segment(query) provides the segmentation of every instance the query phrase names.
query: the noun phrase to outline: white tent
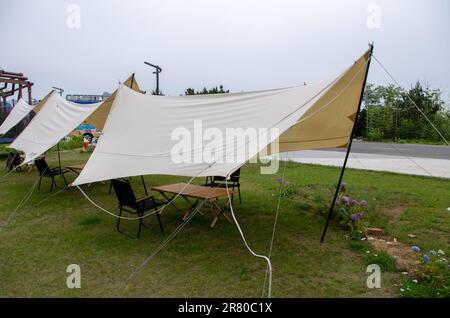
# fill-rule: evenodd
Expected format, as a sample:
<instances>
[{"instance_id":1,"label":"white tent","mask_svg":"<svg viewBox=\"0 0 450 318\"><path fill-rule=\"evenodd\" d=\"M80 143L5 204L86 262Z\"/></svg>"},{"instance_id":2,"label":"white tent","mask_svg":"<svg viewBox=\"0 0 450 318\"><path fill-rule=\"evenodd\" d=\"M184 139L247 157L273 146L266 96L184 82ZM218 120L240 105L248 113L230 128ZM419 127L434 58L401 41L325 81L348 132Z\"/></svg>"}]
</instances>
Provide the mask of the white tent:
<instances>
[{"instance_id":1,"label":"white tent","mask_svg":"<svg viewBox=\"0 0 450 318\"><path fill-rule=\"evenodd\" d=\"M8 132L12 128L16 125L32 111L37 114L46 102L48 98L52 95L54 91L52 91L48 94L35 105L30 105L22 99L19 100L3 123L0 128L0 135Z\"/></svg>"},{"instance_id":2,"label":"white tent","mask_svg":"<svg viewBox=\"0 0 450 318\"><path fill-rule=\"evenodd\" d=\"M34 107L34 105L30 105L27 103L21 98L14 106L11 111L3 122L0 127L0 135L5 134L16 125L29 114Z\"/></svg>"},{"instance_id":3,"label":"white tent","mask_svg":"<svg viewBox=\"0 0 450 318\"><path fill-rule=\"evenodd\" d=\"M9 147L25 152L25 157L23 164L30 162L38 157L55 145L63 138L69 134L83 122L89 124L93 125L97 128L102 129L117 92L115 92L105 100L99 103L89 104L79 104L70 102L65 100L55 92L51 92L45 99L44 104L36 106L40 108L39 112L22 132ZM140 91L133 74L123 84L130 87L134 90Z\"/></svg>"},{"instance_id":4,"label":"white tent","mask_svg":"<svg viewBox=\"0 0 450 318\"><path fill-rule=\"evenodd\" d=\"M86 118L94 111L96 110L101 103L89 104L77 104L64 100L58 93L52 93L40 111L9 147L25 152L25 158L23 164L32 161L56 144L65 136L69 134Z\"/></svg>"},{"instance_id":5,"label":"white tent","mask_svg":"<svg viewBox=\"0 0 450 318\"><path fill-rule=\"evenodd\" d=\"M188 176L228 175L265 149L272 153L295 150L329 147L346 146L353 127L367 73L370 51L367 52L340 75L316 84L256 92L209 95L181 96L155 96L139 94L123 86L119 87L105 126L96 148L80 175L72 185L76 185L123 177L150 174L164 174ZM182 136L191 138L190 142L181 145ZM226 136L233 130L236 138L218 138Z\"/></svg>"}]
</instances>

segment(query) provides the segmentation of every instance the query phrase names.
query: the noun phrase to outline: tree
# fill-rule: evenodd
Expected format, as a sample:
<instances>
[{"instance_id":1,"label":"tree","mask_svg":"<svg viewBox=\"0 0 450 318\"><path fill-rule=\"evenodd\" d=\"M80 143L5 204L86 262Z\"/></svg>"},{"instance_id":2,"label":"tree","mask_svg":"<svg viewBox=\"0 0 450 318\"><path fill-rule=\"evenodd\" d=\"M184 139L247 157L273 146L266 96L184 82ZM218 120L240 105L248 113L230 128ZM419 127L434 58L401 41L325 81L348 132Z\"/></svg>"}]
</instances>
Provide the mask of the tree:
<instances>
[{"instance_id":1,"label":"tree","mask_svg":"<svg viewBox=\"0 0 450 318\"><path fill-rule=\"evenodd\" d=\"M445 104L441 98L441 92L438 90L433 90L423 86L418 82L408 90L392 85L384 86L380 85L376 86L370 83L366 85L364 104L368 103L361 112L358 121L356 129L356 136L366 137L372 140L395 139L399 138L404 139L418 139L432 141L438 141L443 138L435 131L410 99L411 98L423 112L438 128L445 136L450 133L447 128L450 124L450 116L449 111L444 109Z\"/></svg>"},{"instance_id":2,"label":"tree","mask_svg":"<svg viewBox=\"0 0 450 318\"><path fill-rule=\"evenodd\" d=\"M217 86L210 89L208 89L205 87L200 91L196 91L192 88L187 88L185 91L185 95L189 95L208 94L212 94L229 93L229 90L224 90L223 85L220 85L218 88Z\"/></svg>"}]
</instances>

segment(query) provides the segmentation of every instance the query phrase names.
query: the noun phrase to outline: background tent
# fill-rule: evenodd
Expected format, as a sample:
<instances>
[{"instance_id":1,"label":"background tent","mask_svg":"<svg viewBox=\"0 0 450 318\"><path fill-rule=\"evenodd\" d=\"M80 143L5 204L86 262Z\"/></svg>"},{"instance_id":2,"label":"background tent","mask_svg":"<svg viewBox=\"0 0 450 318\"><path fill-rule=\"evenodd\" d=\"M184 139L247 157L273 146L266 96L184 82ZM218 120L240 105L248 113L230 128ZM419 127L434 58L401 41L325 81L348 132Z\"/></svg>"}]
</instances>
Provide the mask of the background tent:
<instances>
[{"instance_id":1,"label":"background tent","mask_svg":"<svg viewBox=\"0 0 450 318\"><path fill-rule=\"evenodd\" d=\"M14 106L11 111L3 122L0 127L0 135L5 134L11 129L15 126L30 113L34 106L35 105L30 105L27 103L21 98Z\"/></svg>"},{"instance_id":2,"label":"background tent","mask_svg":"<svg viewBox=\"0 0 450 318\"><path fill-rule=\"evenodd\" d=\"M14 141L9 147L25 152L24 164L35 159L55 145L63 138L68 135L82 123L91 116L95 119L88 123L95 123L102 127L105 121L111 104L114 100L116 93L115 91L109 98L102 102L93 104L80 104L69 102L56 93L51 94L42 107L39 112L30 123ZM123 84L128 84L138 90L138 85L136 84L133 75Z\"/></svg>"},{"instance_id":3,"label":"background tent","mask_svg":"<svg viewBox=\"0 0 450 318\"><path fill-rule=\"evenodd\" d=\"M104 129L95 149L84 169L73 184L75 185L122 177L149 174L166 174L187 176L228 175L259 153L279 137L282 151L345 145L351 133L367 71L369 51L338 77L315 84L303 86L255 92L227 94L183 96L155 96L138 94L123 86L119 88ZM258 133L257 139L265 141L255 148L245 147L243 156L231 162L226 159L235 149L233 139L221 144L222 153L218 153L212 162L199 162L194 159L190 162L174 162L171 154L178 141L171 138L175 128L185 129L193 134L194 121L202 120L203 129L217 129L224 132L229 128L253 129L266 128L278 128L278 134ZM204 142L202 146L196 148L195 143L188 149L184 150L191 158L195 158L203 153L209 142ZM277 152L277 149L270 149L271 152Z\"/></svg>"},{"instance_id":4,"label":"background tent","mask_svg":"<svg viewBox=\"0 0 450 318\"><path fill-rule=\"evenodd\" d=\"M10 147L24 152L25 156L24 163L30 162L38 157L60 141L65 136L69 134L74 129L90 114L100 105L100 103L92 104L77 104L64 100L59 94L55 93L50 96L45 104L39 112L17 138L13 142Z\"/></svg>"},{"instance_id":5,"label":"background tent","mask_svg":"<svg viewBox=\"0 0 450 318\"><path fill-rule=\"evenodd\" d=\"M30 105L22 99L20 99L9 114L0 127L0 134L6 134L9 130L15 126L28 115L32 110L35 114L39 112L50 96L54 91L52 91L48 94L35 105Z\"/></svg>"}]
</instances>

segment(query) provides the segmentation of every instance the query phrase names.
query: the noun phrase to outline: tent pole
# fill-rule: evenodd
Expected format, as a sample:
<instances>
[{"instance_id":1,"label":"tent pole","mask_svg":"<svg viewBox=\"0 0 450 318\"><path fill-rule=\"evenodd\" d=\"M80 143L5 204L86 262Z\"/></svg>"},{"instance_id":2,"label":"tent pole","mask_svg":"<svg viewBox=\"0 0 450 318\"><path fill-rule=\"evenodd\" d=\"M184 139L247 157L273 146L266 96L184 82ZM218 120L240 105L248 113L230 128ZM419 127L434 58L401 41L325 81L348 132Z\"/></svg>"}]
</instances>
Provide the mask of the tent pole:
<instances>
[{"instance_id":1,"label":"tent pole","mask_svg":"<svg viewBox=\"0 0 450 318\"><path fill-rule=\"evenodd\" d=\"M60 146L58 141L57 145L58 159L59 167L61 170L61 165L60 150Z\"/></svg>"},{"instance_id":2,"label":"tent pole","mask_svg":"<svg viewBox=\"0 0 450 318\"><path fill-rule=\"evenodd\" d=\"M134 72L132 75L131 81L130 88L133 89L134 80L135 74Z\"/></svg>"},{"instance_id":3,"label":"tent pole","mask_svg":"<svg viewBox=\"0 0 450 318\"><path fill-rule=\"evenodd\" d=\"M370 46L366 72L362 89L360 95L357 112L356 113L354 122L349 141L347 150L342 168L340 174L336 189L334 195L328 214L327 219L322 235L320 243L323 243L325 238L327 229L331 219L333 210L336 203L336 201L341 185L346 166L351 148L355 133L359 112L360 114L361 104L364 96L364 92L370 65L370 64L374 46L372 42L369 46Z\"/></svg>"}]
</instances>

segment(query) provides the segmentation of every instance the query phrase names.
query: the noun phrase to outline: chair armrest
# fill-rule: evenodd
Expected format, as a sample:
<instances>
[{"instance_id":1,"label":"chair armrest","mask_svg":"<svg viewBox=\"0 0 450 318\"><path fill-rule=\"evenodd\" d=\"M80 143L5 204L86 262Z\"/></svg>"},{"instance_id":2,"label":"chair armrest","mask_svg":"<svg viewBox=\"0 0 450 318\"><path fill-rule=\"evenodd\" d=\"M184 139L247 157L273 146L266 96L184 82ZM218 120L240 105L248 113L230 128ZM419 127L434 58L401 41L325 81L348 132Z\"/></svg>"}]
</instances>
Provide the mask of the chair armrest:
<instances>
[{"instance_id":1,"label":"chair armrest","mask_svg":"<svg viewBox=\"0 0 450 318\"><path fill-rule=\"evenodd\" d=\"M142 197L136 200L136 203L149 199L154 199L154 196L152 195L149 195Z\"/></svg>"}]
</instances>

